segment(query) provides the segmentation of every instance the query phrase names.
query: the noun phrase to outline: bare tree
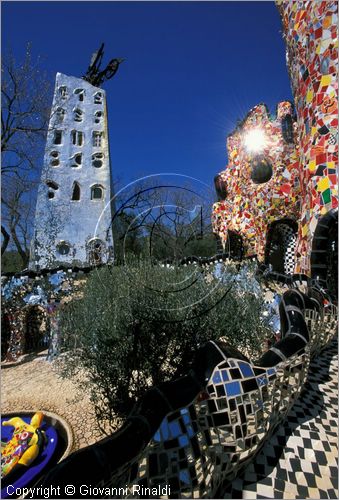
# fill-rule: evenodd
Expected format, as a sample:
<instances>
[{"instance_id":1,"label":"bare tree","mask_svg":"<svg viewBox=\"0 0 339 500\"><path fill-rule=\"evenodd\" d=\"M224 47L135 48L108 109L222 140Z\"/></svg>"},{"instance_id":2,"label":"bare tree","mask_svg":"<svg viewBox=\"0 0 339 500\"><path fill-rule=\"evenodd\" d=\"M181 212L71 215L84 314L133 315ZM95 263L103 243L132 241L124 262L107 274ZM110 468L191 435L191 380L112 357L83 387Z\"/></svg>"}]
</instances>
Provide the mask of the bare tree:
<instances>
[{"instance_id":1,"label":"bare tree","mask_svg":"<svg viewBox=\"0 0 339 500\"><path fill-rule=\"evenodd\" d=\"M10 50L5 50L2 60L2 86L1 90L2 100L1 120L2 132L1 140L2 206L2 253L6 250L11 241L21 256L24 266L27 262L30 228L32 221L32 208L36 195L36 188L42 161L49 115L51 98L51 86L46 73L42 71L40 59L33 60L30 45L28 43L23 63L18 63Z\"/></svg>"},{"instance_id":2,"label":"bare tree","mask_svg":"<svg viewBox=\"0 0 339 500\"><path fill-rule=\"evenodd\" d=\"M20 256L22 261L23 267L28 267L30 238L32 232L34 211L33 208L33 200L31 194L34 187L32 181L23 178L17 179L11 178L7 180L6 190L3 190L1 199L3 207L2 227L7 234L7 238L12 240L13 245ZM5 251L2 248L2 253ZM8 227L8 233L6 229Z\"/></svg>"},{"instance_id":3,"label":"bare tree","mask_svg":"<svg viewBox=\"0 0 339 500\"><path fill-rule=\"evenodd\" d=\"M125 252L130 249L133 253L137 252L144 253L157 259L172 258L176 260L188 255L195 254L200 255L203 249L203 254L210 252L213 256L216 247L211 228L210 215L212 203L208 196L200 197L189 184L181 186L167 185L165 178L163 183L158 179L147 178L129 189L121 192L116 199L116 211L113 218L114 235L124 242ZM204 244L200 243L204 238ZM208 246L206 240L210 240Z\"/></svg>"}]
</instances>

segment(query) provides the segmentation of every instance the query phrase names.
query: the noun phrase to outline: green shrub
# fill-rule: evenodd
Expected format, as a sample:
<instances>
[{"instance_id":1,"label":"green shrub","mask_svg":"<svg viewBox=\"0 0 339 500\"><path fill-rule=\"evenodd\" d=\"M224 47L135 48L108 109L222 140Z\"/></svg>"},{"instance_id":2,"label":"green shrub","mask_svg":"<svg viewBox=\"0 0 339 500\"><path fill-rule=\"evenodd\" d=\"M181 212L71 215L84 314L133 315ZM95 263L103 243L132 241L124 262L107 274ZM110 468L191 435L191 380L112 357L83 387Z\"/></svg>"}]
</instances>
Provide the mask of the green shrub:
<instances>
[{"instance_id":1,"label":"green shrub","mask_svg":"<svg viewBox=\"0 0 339 500\"><path fill-rule=\"evenodd\" d=\"M193 266L170 269L154 265L131 265L102 269L92 273L85 288L83 297L64 306L61 317L62 337L67 354L63 357L67 375L81 368L86 373L99 423L107 419L112 427L129 413L135 402L149 387L186 372L197 347L207 341L223 337L235 347L251 356L259 354L266 333L260 318L261 300L253 293L245 289L242 282L235 281L236 272L235 267L228 265L224 284L209 271L203 271ZM250 269L246 275L249 280L253 273Z\"/></svg>"}]
</instances>

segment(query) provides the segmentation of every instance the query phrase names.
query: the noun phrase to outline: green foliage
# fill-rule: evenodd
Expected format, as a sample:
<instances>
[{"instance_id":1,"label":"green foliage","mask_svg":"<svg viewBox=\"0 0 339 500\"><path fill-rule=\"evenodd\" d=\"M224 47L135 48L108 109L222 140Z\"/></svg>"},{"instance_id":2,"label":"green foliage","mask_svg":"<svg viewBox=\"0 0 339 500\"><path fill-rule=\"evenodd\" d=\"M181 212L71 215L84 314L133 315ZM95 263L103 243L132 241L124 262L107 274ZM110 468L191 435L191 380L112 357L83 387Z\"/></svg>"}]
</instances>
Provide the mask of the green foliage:
<instances>
[{"instance_id":1,"label":"green foliage","mask_svg":"<svg viewBox=\"0 0 339 500\"><path fill-rule=\"evenodd\" d=\"M1 260L2 264L1 263L2 271L5 272L18 272L22 270L23 268L23 264L22 259L17 251L6 251L2 256Z\"/></svg>"},{"instance_id":2,"label":"green foliage","mask_svg":"<svg viewBox=\"0 0 339 500\"><path fill-rule=\"evenodd\" d=\"M143 264L98 270L89 277L83 297L64 306L61 320L64 345L67 353L64 357L67 376L81 368L87 375L99 422L109 421L112 427L128 414L135 402L151 385L155 385L186 372L197 347L207 341L223 337L236 348L250 355L259 355L265 333L260 320L261 301L253 294L243 289L235 279L235 268L228 265L226 284L222 284L210 271L203 272L194 266L177 268L165 268Z\"/></svg>"}]
</instances>

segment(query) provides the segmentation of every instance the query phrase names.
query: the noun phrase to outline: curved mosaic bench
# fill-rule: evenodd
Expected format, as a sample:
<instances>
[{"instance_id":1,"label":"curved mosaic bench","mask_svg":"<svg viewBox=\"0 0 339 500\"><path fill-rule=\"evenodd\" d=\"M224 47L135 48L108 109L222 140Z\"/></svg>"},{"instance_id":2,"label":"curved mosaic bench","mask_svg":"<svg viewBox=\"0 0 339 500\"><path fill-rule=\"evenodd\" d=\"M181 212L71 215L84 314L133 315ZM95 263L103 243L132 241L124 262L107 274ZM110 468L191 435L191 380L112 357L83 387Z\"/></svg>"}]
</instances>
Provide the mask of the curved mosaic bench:
<instances>
[{"instance_id":1,"label":"curved mosaic bench","mask_svg":"<svg viewBox=\"0 0 339 500\"><path fill-rule=\"evenodd\" d=\"M136 406L121 429L108 438L71 455L50 472L43 481L43 486L75 484L74 498L79 496L79 488L85 480L93 486L114 488L115 496L123 498L135 497L208 498L216 495L219 487L232 479L249 461L284 418L298 396L306 378L312 353L327 342L335 331L337 309L332 304L324 307L322 298L317 290L310 290L310 297L296 290L288 290L283 296L280 308L282 331L282 340L277 343L258 360L253 363L236 350L220 342L209 342L198 350L189 373L182 378L165 383L148 391Z\"/></svg>"}]
</instances>

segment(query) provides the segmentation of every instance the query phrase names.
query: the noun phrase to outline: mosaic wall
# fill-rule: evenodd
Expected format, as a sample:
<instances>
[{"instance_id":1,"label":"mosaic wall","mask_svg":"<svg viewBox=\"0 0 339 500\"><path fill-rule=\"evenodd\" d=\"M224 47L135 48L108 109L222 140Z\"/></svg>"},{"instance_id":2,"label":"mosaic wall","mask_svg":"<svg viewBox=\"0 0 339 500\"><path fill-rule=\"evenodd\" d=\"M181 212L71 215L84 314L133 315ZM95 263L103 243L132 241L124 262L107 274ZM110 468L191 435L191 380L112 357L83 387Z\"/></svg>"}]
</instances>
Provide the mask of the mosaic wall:
<instances>
[{"instance_id":1,"label":"mosaic wall","mask_svg":"<svg viewBox=\"0 0 339 500\"><path fill-rule=\"evenodd\" d=\"M106 488L107 496L122 498L217 498L220 489L229 483L249 461L286 415L299 395L307 376L311 355L320 350L336 332L337 309L314 291L318 299L306 295L296 290L289 290L283 295L281 317L285 314L290 321L282 321L282 339L258 360L252 363L239 352L220 342L209 342L199 349L191 369L186 376L151 389L138 403L122 428L110 437L70 456L54 468L44 479L42 485L47 486L52 484L65 485L71 480L74 487L74 497L77 498L85 473L92 486Z\"/></svg>"},{"instance_id":2,"label":"mosaic wall","mask_svg":"<svg viewBox=\"0 0 339 500\"><path fill-rule=\"evenodd\" d=\"M219 202L213 206L213 229L220 236L225 248L229 230L242 235L246 253L256 253L259 259L264 261L268 224L286 217L298 221L298 239L289 250L295 257L294 272L310 274L310 257L314 232L320 217L338 206L337 168L338 154L337 134L338 120L338 68L337 2L286 1L277 3L281 15L287 51L287 61L295 103L297 123L292 123L293 113L288 102L278 104L277 120L270 121L263 105L256 106L228 138L227 143L229 163L225 171L219 174L216 183L219 188ZM261 177L255 177L254 169L261 166ZM273 171L270 178L270 166Z\"/></svg>"},{"instance_id":3,"label":"mosaic wall","mask_svg":"<svg viewBox=\"0 0 339 500\"><path fill-rule=\"evenodd\" d=\"M224 184L224 192L225 198L214 205L212 221L214 230L220 237L225 249L229 230L242 235L245 255L257 254L259 260L264 260L267 233L269 225L278 220L285 219L298 220L300 216L300 190L297 149L294 142L296 135L296 123L292 120L293 110L290 102L280 102L277 107L277 119L271 119L265 105L261 104L252 109L242 123L227 139L227 146L229 162L228 166L219 176L217 182Z\"/></svg>"},{"instance_id":4,"label":"mosaic wall","mask_svg":"<svg viewBox=\"0 0 339 500\"><path fill-rule=\"evenodd\" d=\"M2 313L1 317L2 327L1 359L8 361L17 361L22 355L48 348L50 358L57 352L57 345L59 340L56 309L78 292L81 285L81 277L85 274L81 271L69 270L57 270L43 274L30 272L29 275L8 273L10 275L1 277Z\"/></svg>"},{"instance_id":5,"label":"mosaic wall","mask_svg":"<svg viewBox=\"0 0 339 500\"><path fill-rule=\"evenodd\" d=\"M298 397L307 375L311 354L327 343L336 330L336 308L330 305L324 309L323 316L313 308L304 311L310 334L310 340L305 349L272 367L264 368L243 360L225 356L224 360L215 367L204 392L200 393L194 402L187 407L173 412L164 419L136 466L130 468L130 476L124 479L131 488L134 484L154 487L170 485L172 498L210 498L216 495L219 487L233 479L259 448L263 441L269 437L278 423L282 421ZM287 336L281 342L287 341Z\"/></svg>"},{"instance_id":6,"label":"mosaic wall","mask_svg":"<svg viewBox=\"0 0 339 500\"><path fill-rule=\"evenodd\" d=\"M302 201L297 250L297 263L296 272L310 272L310 257L313 236L319 217L325 214L332 208L338 208L337 166L338 158L337 130L338 126L338 16L338 3L334 1L299 1L287 2L276 2L281 16L287 50L287 61L295 102L298 124L298 137L300 164L301 196Z\"/></svg>"}]
</instances>

